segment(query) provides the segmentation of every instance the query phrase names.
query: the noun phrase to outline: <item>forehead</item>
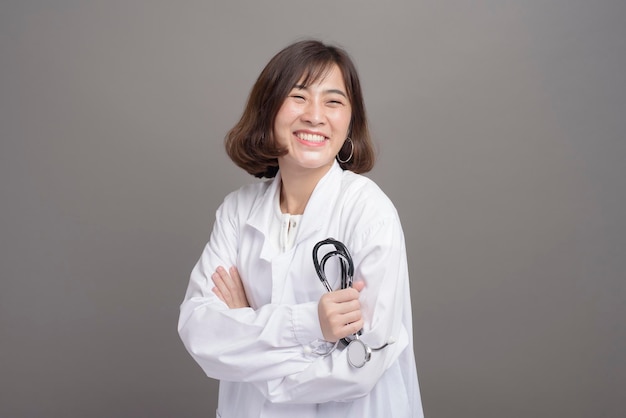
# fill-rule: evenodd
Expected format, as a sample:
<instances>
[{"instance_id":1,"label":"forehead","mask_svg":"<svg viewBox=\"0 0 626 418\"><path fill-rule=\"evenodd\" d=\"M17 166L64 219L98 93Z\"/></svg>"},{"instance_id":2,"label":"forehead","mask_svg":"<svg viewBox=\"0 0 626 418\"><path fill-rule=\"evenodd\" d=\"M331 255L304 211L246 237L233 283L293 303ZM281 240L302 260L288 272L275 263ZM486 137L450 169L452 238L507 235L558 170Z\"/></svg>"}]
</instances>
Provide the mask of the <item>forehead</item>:
<instances>
[{"instance_id":1,"label":"forehead","mask_svg":"<svg viewBox=\"0 0 626 418\"><path fill-rule=\"evenodd\" d=\"M336 88L340 88L345 91L346 89L343 74L340 68L337 64L331 62L331 63L320 64L304 71L298 80L297 85L301 87L307 87L314 84L333 84Z\"/></svg>"}]
</instances>

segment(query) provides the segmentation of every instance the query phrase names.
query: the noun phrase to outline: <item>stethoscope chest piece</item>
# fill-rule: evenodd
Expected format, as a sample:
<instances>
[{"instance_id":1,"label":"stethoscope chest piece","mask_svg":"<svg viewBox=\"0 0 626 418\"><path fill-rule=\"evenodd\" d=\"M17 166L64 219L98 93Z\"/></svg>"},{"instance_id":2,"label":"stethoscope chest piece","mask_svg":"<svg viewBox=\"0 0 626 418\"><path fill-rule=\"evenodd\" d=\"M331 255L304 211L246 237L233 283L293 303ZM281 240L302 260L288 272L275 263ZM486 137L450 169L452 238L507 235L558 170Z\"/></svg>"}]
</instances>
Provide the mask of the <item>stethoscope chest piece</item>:
<instances>
[{"instance_id":1,"label":"stethoscope chest piece","mask_svg":"<svg viewBox=\"0 0 626 418\"><path fill-rule=\"evenodd\" d=\"M362 341L357 337L350 342L347 347L347 357L349 364L356 368L361 368L370 360L372 351L370 347L368 346Z\"/></svg>"}]
</instances>

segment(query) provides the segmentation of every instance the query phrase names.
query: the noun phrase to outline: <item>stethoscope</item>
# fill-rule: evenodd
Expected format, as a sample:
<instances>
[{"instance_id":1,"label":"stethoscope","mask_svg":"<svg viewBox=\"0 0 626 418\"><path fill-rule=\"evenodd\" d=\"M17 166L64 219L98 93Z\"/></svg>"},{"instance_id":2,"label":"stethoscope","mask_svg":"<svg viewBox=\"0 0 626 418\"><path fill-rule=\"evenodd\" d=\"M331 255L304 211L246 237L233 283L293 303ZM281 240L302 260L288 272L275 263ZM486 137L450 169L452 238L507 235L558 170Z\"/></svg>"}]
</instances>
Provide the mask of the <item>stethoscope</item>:
<instances>
[{"instance_id":1,"label":"stethoscope","mask_svg":"<svg viewBox=\"0 0 626 418\"><path fill-rule=\"evenodd\" d=\"M332 238L328 238L317 243L313 249L313 261L318 277L328 292L332 292L333 290L328 281L325 274L325 267L326 263L330 258L335 256L339 258L341 270L341 289L345 289L351 287L353 282L354 266L352 258L347 248L343 243ZM359 337L362 333L361 329L357 333L353 334L352 339L345 338L338 340L330 350L322 355L326 356L333 352L337 347L340 341L347 346L347 358L350 365L357 368L363 367L371 358L372 352L381 350L395 342L391 339L381 347L373 348L364 343ZM335 250L329 252L323 256L321 260L318 260L318 250L325 245L333 245Z\"/></svg>"}]
</instances>

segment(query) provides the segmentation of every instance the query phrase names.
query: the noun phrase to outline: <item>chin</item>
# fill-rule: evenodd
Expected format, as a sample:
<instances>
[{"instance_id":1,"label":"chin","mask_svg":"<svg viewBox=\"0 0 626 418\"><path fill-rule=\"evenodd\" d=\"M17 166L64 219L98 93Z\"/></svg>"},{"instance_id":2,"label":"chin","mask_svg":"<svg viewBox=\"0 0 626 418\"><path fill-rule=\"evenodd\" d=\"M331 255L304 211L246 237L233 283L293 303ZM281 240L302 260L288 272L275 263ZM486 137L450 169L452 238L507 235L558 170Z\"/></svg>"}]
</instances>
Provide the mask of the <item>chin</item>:
<instances>
[{"instance_id":1,"label":"chin","mask_svg":"<svg viewBox=\"0 0 626 418\"><path fill-rule=\"evenodd\" d=\"M290 165L308 169L313 169L320 168L332 165L334 158L326 157L322 158L321 159L319 155L315 156L301 156L294 158L290 161Z\"/></svg>"},{"instance_id":2,"label":"chin","mask_svg":"<svg viewBox=\"0 0 626 418\"><path fill-rule=\"evenodd\" d=\"M313 161L304 161L300 164L302 168L315 169L326 167L330 167L332 164L332 160L327 160L319 161L321 160L317 160Z\"/></svg>"}]
</instances>

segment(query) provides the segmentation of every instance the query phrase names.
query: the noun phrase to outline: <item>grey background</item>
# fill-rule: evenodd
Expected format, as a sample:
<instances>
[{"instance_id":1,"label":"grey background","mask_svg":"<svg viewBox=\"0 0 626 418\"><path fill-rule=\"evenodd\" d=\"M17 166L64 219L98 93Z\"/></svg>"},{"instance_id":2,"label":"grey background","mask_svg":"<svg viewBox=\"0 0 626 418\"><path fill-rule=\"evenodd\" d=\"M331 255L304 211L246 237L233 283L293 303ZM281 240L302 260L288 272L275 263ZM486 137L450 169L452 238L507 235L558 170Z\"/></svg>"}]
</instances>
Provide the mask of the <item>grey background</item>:
<instances>
[{"instance_id":1,"label":"grey background","mask_svg":"<svg viewBox=\"0 0 626 418\"><path fill-rule=\"evenodd\" d=\"M186 353L176 334L177 315L191 269L209 235L215 210L227 192L253 180L230 162L221 148L223 135L237 121L255 77L272 55L290 42L310 36L342 45L351 53L361 73L371 125L379 152L378 165L370 175L394 200L402 218L409 252L415 327L415 347L425 411L428 417L623 417L626 376L626 221L626 24L626 1L313 1L44 1L0 1L0 275L0 417L201 417L214 415L217 383L207 378Z\"/></svg>"}]
</instances>

